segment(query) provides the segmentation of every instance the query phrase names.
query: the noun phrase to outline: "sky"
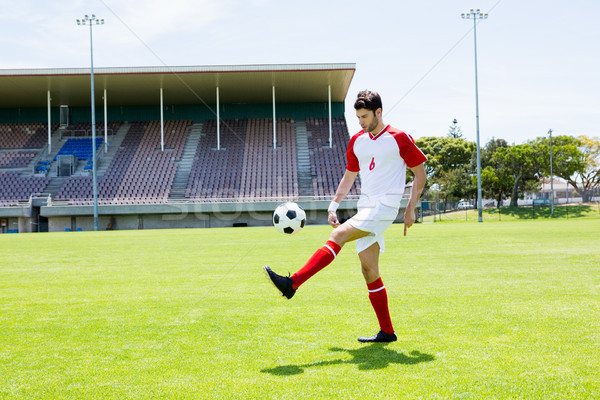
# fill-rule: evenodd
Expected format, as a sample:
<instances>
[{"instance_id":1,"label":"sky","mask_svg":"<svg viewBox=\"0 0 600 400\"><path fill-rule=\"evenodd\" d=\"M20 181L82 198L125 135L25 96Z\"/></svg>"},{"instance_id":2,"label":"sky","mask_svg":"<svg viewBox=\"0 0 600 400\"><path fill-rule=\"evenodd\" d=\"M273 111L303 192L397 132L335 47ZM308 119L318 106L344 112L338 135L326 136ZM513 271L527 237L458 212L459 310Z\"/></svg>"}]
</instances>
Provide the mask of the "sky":
<instances>
[{"instance_id":1,"label":"sky","mask_svg":"<svg viewBox=\"0 0 600 400\"><path fill-rule=\"evenodd\" d=\"M477 46L480 142L482 146L495 137L516 145L546 135L551 128L554 135L600 137L600 3L596 0L424 0L420 1L392 0L367 1L339 0L294 2L281 0L73 0L0 0L0 69L41 68L90 68L89 30L76 24L76 19L93 14L105 20L105 25L94 27L94 67L187 66L316 63L356 63L356 69L345 103L345 115L351 135L360 130L353 107L356 94L363 89L376 90L382 96L384 121L411 134L415 138L446 135L456 118L466 140L477 141L473 20L462 19L461 15L472 8L488 14L488 18L477 23Z\"/></svg>"}]
</instances>

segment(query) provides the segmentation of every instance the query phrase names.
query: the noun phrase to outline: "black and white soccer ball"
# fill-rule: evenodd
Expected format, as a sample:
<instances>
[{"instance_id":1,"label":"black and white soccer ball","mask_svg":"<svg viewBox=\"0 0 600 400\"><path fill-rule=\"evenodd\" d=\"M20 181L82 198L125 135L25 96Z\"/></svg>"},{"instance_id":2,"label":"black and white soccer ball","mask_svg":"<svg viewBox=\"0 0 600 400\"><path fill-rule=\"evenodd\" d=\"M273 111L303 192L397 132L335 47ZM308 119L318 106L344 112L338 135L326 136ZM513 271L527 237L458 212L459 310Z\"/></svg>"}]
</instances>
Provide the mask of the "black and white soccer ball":
<instances>
[{"instance_id":1,"label":"black and white soccer ball","mask_svg":"<svg viewBox=\"0 0 600 400\"><path fill-rule=\"evenodd\" d=\"M273 223L279 232L286 234L294 234L300 231L305 226L306 220L306 215L304 210L297 204L293 202L287 202L279 205L275 210L273 216Z\"/></svg>"}]
</instances>

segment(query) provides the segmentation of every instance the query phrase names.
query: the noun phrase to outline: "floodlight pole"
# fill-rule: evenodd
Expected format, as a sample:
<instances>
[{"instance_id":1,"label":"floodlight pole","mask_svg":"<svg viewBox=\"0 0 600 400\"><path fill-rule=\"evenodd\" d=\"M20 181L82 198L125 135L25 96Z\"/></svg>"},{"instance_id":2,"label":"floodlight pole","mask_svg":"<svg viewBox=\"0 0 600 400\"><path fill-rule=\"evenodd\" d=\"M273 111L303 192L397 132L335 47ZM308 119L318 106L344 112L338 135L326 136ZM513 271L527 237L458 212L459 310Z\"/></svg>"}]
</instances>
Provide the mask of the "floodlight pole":
<instances>
[{"instance_id":1,"label":"floodlight pole","mask_svg":"<svg viewBox=\"0 0 600 400\"><path fill-rule=\"evenodd\" d=\"M553 217L554 211L554 200L553 179L553 161L552 140L552 132L551 128L548 132L549 136L550 154L550 171L551 199L551 214Z\"/></svg>"},{"instance_id":2,"label":"floodlight pole","mask_svg":"<svg viewBox=\"0 0 600 400\"><path fill-rule=\"evenodd\" d=\"M488 13L483 13L478 9L470 9L469 12L461 14L462 19L473 19L474 33L474 49L475 71L475 86L476 108L476 139L477 161L477 198L478 218L478 222L483 222L482 213L482 199L481 176L481 159L480 144L479 121L479 110L478 87L477 55L477 46L476 27L478 19L488 19Z\"/></svg>"},{"instance_id":3,"label":"floodlight pole","mask_svg":"<svg viewBox=\"0 0 600 400\"><path fill-rule=\"evenodd\" d=\"M98 193L96 167L96 126L95 113L94 78L93 49L93 37L92 30L93 24L100 25L104 24L104 19L98 19L93 13L90 18L87 14L82 20L77 19L77 24L85 26L89 23L90 37L91 70L91 114L92 136L92 167L93 185L94 231L99 231L98 222Z\"/></svg>"}]
</instances>

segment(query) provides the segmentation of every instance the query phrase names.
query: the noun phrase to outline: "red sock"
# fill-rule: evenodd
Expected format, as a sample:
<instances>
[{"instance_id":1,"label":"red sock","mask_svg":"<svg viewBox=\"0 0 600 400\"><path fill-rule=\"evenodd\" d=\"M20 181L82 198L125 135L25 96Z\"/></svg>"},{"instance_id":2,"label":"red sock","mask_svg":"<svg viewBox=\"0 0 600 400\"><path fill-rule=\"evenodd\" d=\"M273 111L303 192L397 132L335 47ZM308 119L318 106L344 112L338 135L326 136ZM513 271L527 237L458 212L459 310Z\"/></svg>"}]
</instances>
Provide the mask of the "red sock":
<instances>
[{"instance_id":1,"label":"red sock","mask_svg":"<svg viewBox=\"0 0 600 400\"><path fill-rule=\"evenodd\" d=\"M329 240L322 248L316 251L313 255L301 269L291 276L294 283L292 287L296 289L311 277L331 263L335 258L341 249L341 246L334 242Z\"/></svg>"},{"instance_id":2,"label":"red sock","mask_svg":"<svg viewBox=\"0 0 600 400\"><path fill-rule=\"evenodd\" d=\"M395 332L391 322L388 305L387 293L381 278L378 278L377 280L367 285L369 293L369 298L377 317L381 329L386 333L391 334Z\"/></svg>"}]
</instances>

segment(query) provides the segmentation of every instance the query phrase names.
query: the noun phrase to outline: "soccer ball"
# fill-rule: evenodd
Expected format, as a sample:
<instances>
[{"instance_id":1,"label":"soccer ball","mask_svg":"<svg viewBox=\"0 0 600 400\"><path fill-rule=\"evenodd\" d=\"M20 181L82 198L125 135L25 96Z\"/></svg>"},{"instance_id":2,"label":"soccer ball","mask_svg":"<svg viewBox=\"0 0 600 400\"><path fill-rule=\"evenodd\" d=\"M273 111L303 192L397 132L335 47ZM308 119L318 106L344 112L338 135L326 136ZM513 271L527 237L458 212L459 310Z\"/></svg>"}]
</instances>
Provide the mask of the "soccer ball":
<instances>
[{"instance_id":1,"label":"soccer ball","mask_svg":"<svg viewBox=\"0 0 600 400\"><path fill-rule=\"evenodd\" d=\"M291 202L280 204L275 210L273 216L273 224L281 233L288 234L294 234L300 231L304 227L306 220L306 216L305 212L298 204Z\"/></svg>"}]
</instances>

